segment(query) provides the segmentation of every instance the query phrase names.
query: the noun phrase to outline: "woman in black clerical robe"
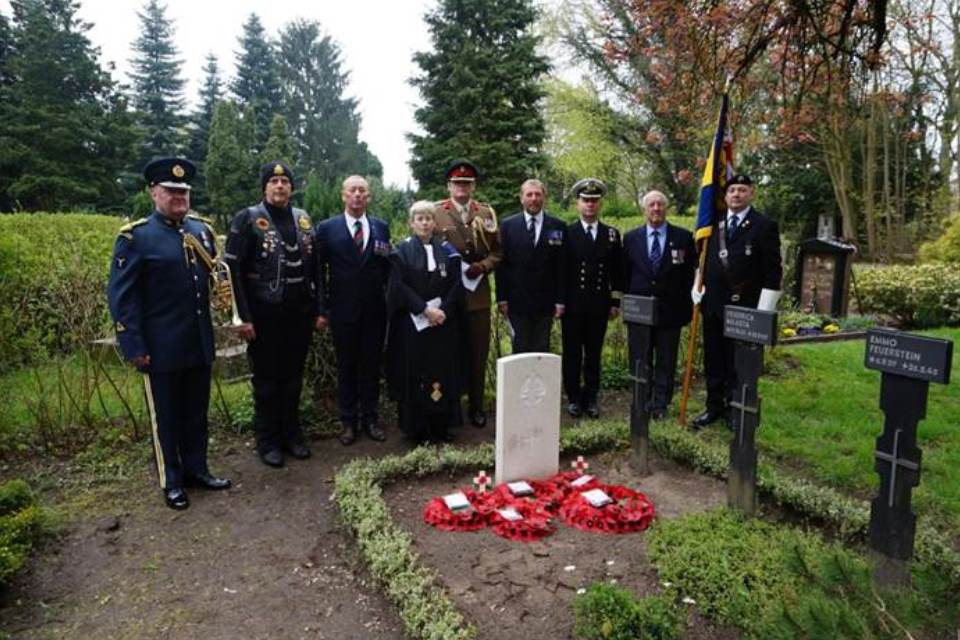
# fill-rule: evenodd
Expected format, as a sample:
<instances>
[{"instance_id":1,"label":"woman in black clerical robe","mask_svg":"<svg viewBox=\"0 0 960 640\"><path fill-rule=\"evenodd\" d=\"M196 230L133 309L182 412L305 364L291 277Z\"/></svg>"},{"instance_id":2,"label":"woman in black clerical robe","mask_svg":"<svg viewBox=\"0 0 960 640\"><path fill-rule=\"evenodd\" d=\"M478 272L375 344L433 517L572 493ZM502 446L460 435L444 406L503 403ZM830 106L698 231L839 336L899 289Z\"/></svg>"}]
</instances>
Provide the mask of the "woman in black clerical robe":
<instances>
[{"instance_id":1,"label":"woman in black clerical robe","mask_svg":"<svg viewBox=\"0 0 960 640\"><path fill-rule=\"evenodd\" d=\"M398 403L398 421L400 429L415 442L451 440L450 430L457 422L460 385L458 327L462 315L463 295L460 257L453 246L434 235L435 224L433 203L419 200L410 209L409 222L413 235L400 243L390 255L391 271L387 295L390 323L387 352L389 396Z\"/></svg>"}]
</instances>

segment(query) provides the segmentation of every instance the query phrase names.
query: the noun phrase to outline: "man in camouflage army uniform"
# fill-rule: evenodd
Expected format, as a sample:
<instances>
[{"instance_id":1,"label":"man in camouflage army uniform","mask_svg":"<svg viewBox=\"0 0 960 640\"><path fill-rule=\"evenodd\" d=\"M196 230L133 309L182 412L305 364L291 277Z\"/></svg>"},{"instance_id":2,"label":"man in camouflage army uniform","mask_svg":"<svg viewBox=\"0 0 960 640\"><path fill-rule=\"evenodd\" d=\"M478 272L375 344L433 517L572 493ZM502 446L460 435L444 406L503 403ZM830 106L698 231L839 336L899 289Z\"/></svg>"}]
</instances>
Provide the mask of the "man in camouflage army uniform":
<instances>
[{"instance_id":1,"label":"man in camouflage army uniform","mask_svg":"<svg viewBox=\"0 0 960 640\"><path fill-rule=\"evenodd\" d=\"M468 396L470 422L477 427L482 427L487 423L483 403L487 360L489 352L491 317L491 295L489 277L502 259L498 227L495 212L490 206L472 199L479 173L475 165L466 160L457 160L450 164L445 173L450 198L436 203L436 232L453 245L461 255L464 267L463 280L466 291L466 313L463 328L464 355L462 360L466 373L466 389Z\"/></svg>"},{"instance_id":2,"label":"man in camouflage army uniform","mask_svg":"<svg viewBox=\"0 0 960 640\"><path fill-rule=\"evenodd\" d=\"M211 256L216 256L213 230L208 221L189 213L190 181L196 172L194 165L184 158L162 158L150 162L143 170L155 208L151 215L122 227L115 244L107 293L110 312L115 324L118 344L125 359L143 373L152 426L153 445L161 488L169 508L185 509L190 505L184 487L195 486L212 490L229 489L231 481L211 475L207 465L207 416L214 348L209 299L209 269L198 255L200 247Z\"/></svg>"}]
</instances>

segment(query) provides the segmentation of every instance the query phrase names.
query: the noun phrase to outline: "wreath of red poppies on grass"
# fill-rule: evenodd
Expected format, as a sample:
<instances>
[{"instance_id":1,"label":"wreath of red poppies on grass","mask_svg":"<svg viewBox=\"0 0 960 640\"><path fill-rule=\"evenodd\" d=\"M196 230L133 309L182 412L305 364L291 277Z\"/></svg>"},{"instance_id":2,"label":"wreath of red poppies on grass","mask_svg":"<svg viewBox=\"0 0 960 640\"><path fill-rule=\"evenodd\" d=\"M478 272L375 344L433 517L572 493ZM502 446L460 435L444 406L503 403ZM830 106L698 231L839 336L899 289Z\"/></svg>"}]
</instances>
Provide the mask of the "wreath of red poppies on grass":
<instances>
[{"instance_id":1,"label":"wreath of red poppies on grass","mask_svg":"<svg viewBox=\"0 0 960 640\"><path fill-rule=\"evenodd\" d=\"M618 485L601 484L595 477L574 486L574 482L583 476L575 471L558 473L550 478L528 482L535 492L531 495L520 497L513 494L505 483L488 492L478 492L471 489L463 490L470 507L452 512L441 496L430 500L423 511L424 522L445 531L475 531L489 526L495 534L508 539L529 542L551 535L556 529L551 520L558 518L567 525L581 530L608 533L627 533L645 530L655 517L655 509L652 503L643 493ZM582 494L593 489L602 489L613 501L600 507L593 507ZM522 520L509 520L500 511L510 508L521 516Z\"/></svg>"}]
</instances>

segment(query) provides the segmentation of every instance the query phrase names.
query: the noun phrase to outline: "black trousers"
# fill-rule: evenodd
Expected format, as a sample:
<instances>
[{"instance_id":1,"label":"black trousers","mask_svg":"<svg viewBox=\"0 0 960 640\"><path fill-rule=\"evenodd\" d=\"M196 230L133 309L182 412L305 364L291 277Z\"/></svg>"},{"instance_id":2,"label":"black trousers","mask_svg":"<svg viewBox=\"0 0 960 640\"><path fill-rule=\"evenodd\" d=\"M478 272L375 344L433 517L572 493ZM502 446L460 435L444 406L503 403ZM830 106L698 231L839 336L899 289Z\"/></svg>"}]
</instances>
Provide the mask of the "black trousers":
<instances>
[{"instance_id":1,"label":"black trousers","mask_svg":"<svg viewBox=\"0 0 960 640\"><path fill-rule=\"evenodd\" d=\"M145 373L144 378L147 401L151 419L152 435L160 485L162 489L183 488L185 475L194 476L207 472L208 403L210 394L211 368L208 364L166 373Z\"/></svg>"},{"instance_id":2,"label":"black trousers","mask_svg":"<svg viewBox=\"0 0 960 640\"><path fill-rule=\"evenodd\" d=\"M376 424L378 416L379 386L387 318L381 314L371 314L354 323L331 322L332 335L338 364L338 402L341 422L353 426Z\"/></svg>"},{"instance_id":3,"label":"black trousers","mask_svg":"<svg viewBox=\"0 0 960 640\"><path fill-rule=\"evenodd\" d=\"M550 336L553 319L553 315L546 315L517 314L508 312L509 320L514 332L512 339L512 354L533 352L550 353Z\"/></svg>"},{"instance_id":4,"label":"black trousers","mask_svg":"<svg viewBox=\"0 0 960 640\"><path fill-rule=\"evenodd\" d=\"M295 443L302 443L302 434L299 421L299 404L302 388L304 367L314 327L314 317L303 313L291 313L276 309L254 311L255 340L249 343L247 352L253 374L252 382L255 412L254 426L258 451L263 452Z\"/></svg>"},{"instance_id":5,"label":"black trousers","mask_svg":"<svg viewBox=\"0 0 960 640\"><path fill-rule=\"evenodd\" d=\"M670 406L675 386L675 376L681 328L652 327L650 341L645 357L647 362L652 365L653 377L653 384L649 387L648 406L652 411L665 411ZM639 356L634 350L635 346L633 339L630 343L629 363L631 374L635 371L635 363ZM637 331L632 325L628 325L628 331Z\"/></svg>"},{"instance_id":6,"label":"black trousers","mask_svg":"<svg viewBox=\"0 0 960 640\"><path fill-rule=\"evenodd\" d=\"M584 404L588 404L596 401L600 383L601 354L609 317L607 313L587 314L564 314L561 319L563 349L562 360L562 374L565 391L569 401ZM583 383L581 386L581 370L583 375Z\"/></svg>"},{"instance_id":7,"label":"black trousers","mask_svg":"<svg viewBox=\"0 0 960 640\"><path fill-rule=\"evenodd\" d=\"M707 391L706 409L710 411L718 412L726 410L727 405L733 391L736 387L736 373L734 365L734 341L723 337L723 315L703 313L704 368Z\"/></svg>"}]
</instances>

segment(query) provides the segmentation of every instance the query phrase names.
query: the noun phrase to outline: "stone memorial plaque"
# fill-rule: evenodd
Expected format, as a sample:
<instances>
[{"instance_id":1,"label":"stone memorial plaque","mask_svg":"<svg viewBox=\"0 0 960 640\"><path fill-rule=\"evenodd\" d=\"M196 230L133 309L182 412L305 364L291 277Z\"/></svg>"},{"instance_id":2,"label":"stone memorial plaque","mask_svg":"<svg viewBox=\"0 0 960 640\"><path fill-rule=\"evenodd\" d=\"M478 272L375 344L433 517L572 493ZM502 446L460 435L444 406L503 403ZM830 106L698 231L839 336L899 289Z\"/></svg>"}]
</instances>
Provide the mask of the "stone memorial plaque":
<instances>
[{"instance_id":1,"label":"stone memorial plaque","mask_svg":"<svg viewBox=\"0 0 960 640\"><path fill-rule=\"evenodd\" d=\"M776 343L777 335L777 313L759 310L751 308L727 305L724 314L724 333L725 337L752 343L771 346Z\"/></svg>"},{"instance_id":2,"label":"stone memorial plaque","mask_svg":"<svg viewBox=\"0 0 960 640\"><path fill-rule=\"evenodd\" d=\"M559 436L561 380L561 357L555 354L527 353L500 358L497 363L497 381L496 470L495 483L544 478L557 473L559 468Z\"/></svg>"},{"instance_id":3,"label":"stone memorial plaque","mask_svg":"<svg viewBox=\"0 0 960 640\"><path fill-rule=\"evenodd\" d=\"M633 295L623 295L621 302L621 311L624 322L646 325L650 326L655 325L657 318L656 308L658 304L656 298L652 297Z\"/></svg>"},{"instance_id":4,"label":"stone memorial plaque","mask_svg":"<svg viewBox=\"0 0 960 640\"><path fill-rule=\"evenodd\" d=\"M875 328L867 332L865 356L865 367L871 369L919 380L948 384L951 370L953 342L949 340L927 337L887 329Z\"/></svg>"},{"instance_id":5,"label":"stone memorial plaque","mask_svg":"<svg viewBox=\"0 0 960 640\"><path fill-rule=\"evenodd\" d=\"M829 313L833 306L833 297L835 286L834 279L843 274L838 274L836 268L836 257L832 255L805 255L804 260L802 274L800 308L809 309L815 313Z\"/></svg>"}]
</instances>

